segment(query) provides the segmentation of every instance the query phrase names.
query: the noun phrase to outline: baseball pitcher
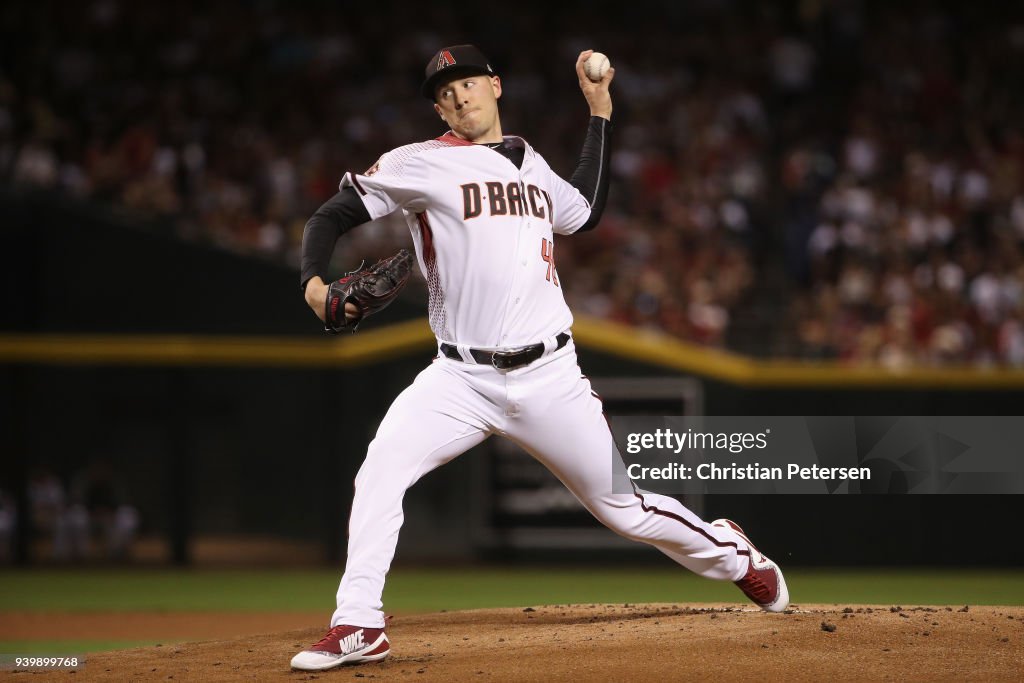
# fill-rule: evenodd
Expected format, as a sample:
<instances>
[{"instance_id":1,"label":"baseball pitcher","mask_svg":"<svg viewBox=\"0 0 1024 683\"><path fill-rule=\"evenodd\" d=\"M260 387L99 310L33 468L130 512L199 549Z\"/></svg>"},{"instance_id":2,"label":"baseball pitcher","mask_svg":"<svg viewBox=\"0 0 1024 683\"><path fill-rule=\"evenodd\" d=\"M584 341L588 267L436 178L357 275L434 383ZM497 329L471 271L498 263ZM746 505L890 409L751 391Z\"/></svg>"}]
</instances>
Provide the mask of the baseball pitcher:
<instances>
[{"instance_id":1,"label":"baseball pitcher","mask_svg":"<svg viewBox=\"0 0 1024 683\"><path fill-rule=\"evenodd\" d=\"M540 154L521 137L504 135L498 105L504 85L487 58L472 44L443 48L428 62L422 92L449 130L438 138L388 151L365 173L346 172L337 193L308 221L303 239L302 280L306 301L330 331L350 329L391 300L405 281L412 258L403 253L328 285L323 279L337 237L360 224L394 214L405 218L429 292L429 322L438 342L438 356L395 400L379 427L356 478L349 530L347 563L337 595L337 605L327 635L291 660L294 669L315 670L384 659L391 651L380 600L403 520L403 494L421 477L495 434L513 440L555 474L598 520L625 537L653 545L681 565L706 578L735 581L746 595L767 611L783 611L789 603L788 592L779 566L757 551L738 526L727 520L705 523L675 499L635 489L632 494L613 494L611 458L618 456L599 398L578 367L571 331L573 321L556 268L556 238L596 228L604 207L609 185L612 101L608 90L615 73L605 62L595 81L584 70L592 51L580 53L575 70L591 114L579 160L568 182L557 175Z\"/></svg>"}]
</instances>

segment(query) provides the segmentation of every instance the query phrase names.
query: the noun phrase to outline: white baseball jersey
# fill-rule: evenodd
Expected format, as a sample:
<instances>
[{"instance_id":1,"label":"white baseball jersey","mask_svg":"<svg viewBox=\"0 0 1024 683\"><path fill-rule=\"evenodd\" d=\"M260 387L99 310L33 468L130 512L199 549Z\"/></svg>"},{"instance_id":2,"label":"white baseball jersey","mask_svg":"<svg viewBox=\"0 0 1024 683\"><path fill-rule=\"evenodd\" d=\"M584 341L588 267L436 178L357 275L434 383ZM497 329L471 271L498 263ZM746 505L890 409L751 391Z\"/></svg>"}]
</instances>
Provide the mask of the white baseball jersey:
<instances>
[{"instance_id":1,"label":"white baseball jersey","mask_svg":"<svg viewBox=\"0 0 1024 683\"><path fill-rule=\"evenodd\" d=\"M675 499L635 489L631 494L613 492L612 471L624 471L600 400L579 368L572 339L560 347L546 343L543 357L508 370L440 353L393 402L379 428L356 478L349 525L348 554L331 624L383 629L382 593L404 519L402 502L407 489L426 474L497 433L514 441L555 474L596 518L623 536L653 545L684 567L709 578L737 581L747 573L752 555L748 541L732 529L705 523ZM571 327L572 317L563 297L554 262L553 235L575 233L591 218L591 202L553 172L545 161L519 138L506 138L506 144L523 145L524 159L520 169L499 151L458 139L449 133L441 138L392 150L365 174L346 174L341 188L354 187L372 219L401 215L411 229L420 265L428 280L431 326L439 340L456 346L494 349L546 342Z\"/></svg>"},{"instance_id":2,"label":"white baseball jersey","mask_svg":"<svg viewBox=\"0 0 1024 683\"><path fill-rule=\"evenodd\" d=\"M545 160L520 138L505 138L511 145L523 144L525 151L521 169L496 150L460 139L449 133L437 139L400 147L386 154L364 174L346 173L340 186L355 188L373 220L401 211L411 231L418 259L429 286L429 324L440 342L479 348L513 347L536 343L570 329L573 319L563 296L554 263L553 234L572 234L589 219L591 206L578 190L553 172Z\"/></svg>"}]
</instances>

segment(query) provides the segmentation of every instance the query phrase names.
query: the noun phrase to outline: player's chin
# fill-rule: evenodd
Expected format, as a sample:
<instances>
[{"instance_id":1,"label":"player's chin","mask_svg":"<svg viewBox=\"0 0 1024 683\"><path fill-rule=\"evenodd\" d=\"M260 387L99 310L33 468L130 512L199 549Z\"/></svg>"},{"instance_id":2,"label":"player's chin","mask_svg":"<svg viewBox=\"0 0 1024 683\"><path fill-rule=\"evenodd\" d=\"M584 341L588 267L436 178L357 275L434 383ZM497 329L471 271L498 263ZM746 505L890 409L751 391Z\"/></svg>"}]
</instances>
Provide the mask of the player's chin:
<instances>
[{"instance_id":1,"label":"player's chin","mask_svg":"<svg viewBox=\"0 0 1024 683\"><path fill-rule=\"evenodd\" d=\"M467 121L462 121L454 127L454 131L461 137L468 140L474 140L481 136L485 131L485 127L466 122Z\"/></svg>"}]
</instances>

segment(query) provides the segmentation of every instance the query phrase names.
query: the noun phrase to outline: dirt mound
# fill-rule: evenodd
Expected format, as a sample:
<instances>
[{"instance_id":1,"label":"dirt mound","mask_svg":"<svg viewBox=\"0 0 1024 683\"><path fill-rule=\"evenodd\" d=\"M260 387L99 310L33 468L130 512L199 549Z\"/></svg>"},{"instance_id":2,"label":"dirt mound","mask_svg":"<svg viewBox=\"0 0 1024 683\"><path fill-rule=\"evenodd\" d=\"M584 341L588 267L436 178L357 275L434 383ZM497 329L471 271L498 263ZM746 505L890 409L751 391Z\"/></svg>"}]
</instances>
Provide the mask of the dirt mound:
<instances>
[{"instance_id":1,"label":"dirt mound","mask_svg":"<svg viewBox=\"0 0 1024 683\"><path fill-rule=\"evenodd\" d=\"M316 674L289 671L288 662L294 653L323 635L319 628L227 640L152 647L89 655L87 665L74 674L62 672L47 679L82 681L135 680L212 681L334 680L439 681L527 681L732 680L743 679L780 680L1018 680L1024 664L1024 607L985 607L795 606L787 614L767 614L748 607L661 605L583 605L472 611L411 616L395 619L391 627L392 656L383 663L346 667ZM29 675L14 673L10 678L24 681Z\"/></svg>"}]
</instances>

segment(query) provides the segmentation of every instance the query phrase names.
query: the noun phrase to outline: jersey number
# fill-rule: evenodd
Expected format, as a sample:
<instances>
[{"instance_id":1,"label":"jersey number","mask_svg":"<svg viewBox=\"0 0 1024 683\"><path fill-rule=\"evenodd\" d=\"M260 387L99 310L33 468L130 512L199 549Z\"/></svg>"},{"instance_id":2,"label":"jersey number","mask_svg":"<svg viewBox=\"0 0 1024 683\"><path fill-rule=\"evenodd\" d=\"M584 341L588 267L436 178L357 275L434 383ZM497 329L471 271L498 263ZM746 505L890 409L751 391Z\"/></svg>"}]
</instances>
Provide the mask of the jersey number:
<instances>
[{"instance_id":1,"label":"jersey number","mask_svg":"<svg viewBox=\"0 0 1024 683\"><path fill-rule=\"evenodd\" d=\"M546 277L547 281L552 282L556 287L559 286L557 275L554 253L554 245L552 241L548 241L546 238L542 238L541 251L541 257L547 264L547 270Z\"/></svg>"}]
</instances>

